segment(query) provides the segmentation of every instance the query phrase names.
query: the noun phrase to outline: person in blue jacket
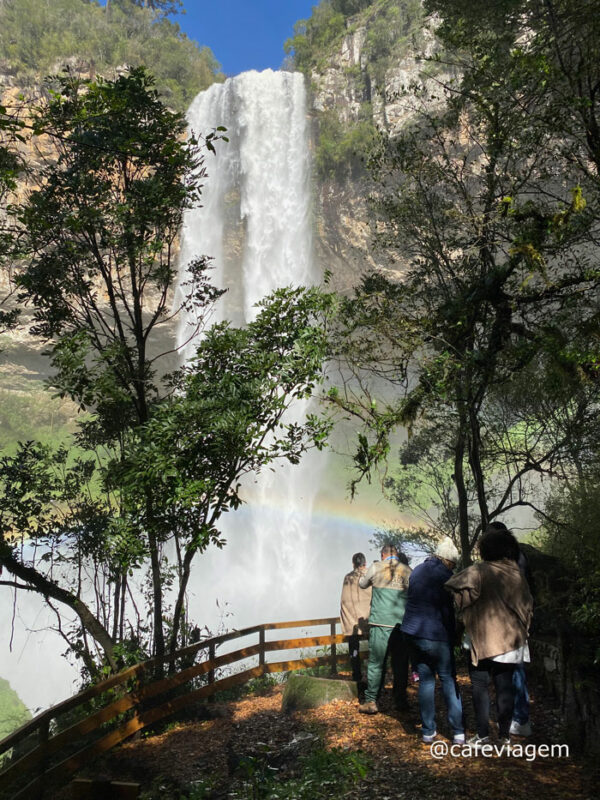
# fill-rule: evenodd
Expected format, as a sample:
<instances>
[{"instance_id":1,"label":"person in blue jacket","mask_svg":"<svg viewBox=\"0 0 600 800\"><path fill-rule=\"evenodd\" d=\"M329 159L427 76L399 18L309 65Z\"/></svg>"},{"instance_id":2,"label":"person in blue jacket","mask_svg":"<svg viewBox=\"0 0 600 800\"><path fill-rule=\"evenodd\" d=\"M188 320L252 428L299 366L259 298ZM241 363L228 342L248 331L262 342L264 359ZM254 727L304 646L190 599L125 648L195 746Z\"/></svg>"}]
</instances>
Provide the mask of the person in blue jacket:
<instances>
[{"instance_id":1,"label":"person in blue jacket","mask_svg":"<svg viewBox=\"0 0 600 800\"><path fill-rule=\"evenodd\" d=\"M454 654L455 620L452 598L443 586L452 575L459 558L458 550L450 538L446 537L438 545L434 554L414 569L410 577L405 610L401 631L408 636L413 655L413 663L419 675L418 699L422 724L422 740L427 743L432 742L437 735L434 698L436 674L439 675L448 715L448 719L455 744L463 743L465 739L462 704L456 681Z\"/></svg>"}]
</instances>

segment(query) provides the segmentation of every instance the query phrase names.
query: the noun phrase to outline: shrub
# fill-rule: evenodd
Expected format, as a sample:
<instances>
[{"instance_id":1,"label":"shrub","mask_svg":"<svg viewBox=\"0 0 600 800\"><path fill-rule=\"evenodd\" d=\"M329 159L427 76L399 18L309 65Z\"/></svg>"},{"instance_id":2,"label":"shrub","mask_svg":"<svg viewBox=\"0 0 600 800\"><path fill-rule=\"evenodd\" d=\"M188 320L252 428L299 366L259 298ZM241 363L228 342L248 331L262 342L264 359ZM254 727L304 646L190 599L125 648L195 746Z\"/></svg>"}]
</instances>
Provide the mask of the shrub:
<instances>
[{"instance_id":1,"label":"shrub","mask_svg":"<svg viewBox=\"0 0 600 800\"><path fill-rule=\"evenodd\" d=\"M598 647L596 661L600 655L600 638L598 634L600 623L600 486L597 479L586 479L555 491L547 504L543 526L540 530L540 540L544 550L562 561L568 569L572 570L574 577L566 608L573 623L584 632L595 638Z\"/></svg>"},{"instance_id":2,"label":"shrub","mask_svg":"<svg viewBox=\"0 0 600 800\"><path fill-rule=\"evenodd\" d=\"M318 146L315 155L315 161L317 172L321 178L332 178L354 177L363 170L364 161L376 139L377 134L376 129L370 117L370 104L365 104L361 115L363 118L354 123L346 124L341 121L336 110L330 110L323 113L320 119Z\"/></svg>"}]
</instances>

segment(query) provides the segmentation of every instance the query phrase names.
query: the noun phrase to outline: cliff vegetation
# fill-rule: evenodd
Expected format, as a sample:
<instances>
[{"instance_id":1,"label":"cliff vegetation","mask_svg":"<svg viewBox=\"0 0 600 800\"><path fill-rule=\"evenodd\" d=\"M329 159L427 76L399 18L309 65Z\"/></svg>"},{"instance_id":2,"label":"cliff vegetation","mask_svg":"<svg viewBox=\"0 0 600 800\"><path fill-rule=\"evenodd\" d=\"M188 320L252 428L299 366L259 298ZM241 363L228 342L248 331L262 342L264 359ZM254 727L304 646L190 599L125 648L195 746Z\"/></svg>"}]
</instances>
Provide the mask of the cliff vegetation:
<instances>
[{"instance_id":1,"label":"cliff vegetation","mask_svg":"<svg viewBox=\"0 0 600 800\"><path fill-rule=\"evenodd\" d=\"M0 4L0 71L20 86L37 84L43 75L57 71L65 61L77 60L91 71L102 73L126 64L135 67L143 64L152 71L162 96L175 110L184 111L197 93L214 82L224 79L216 59L209 47L200 47L183 33L178 24L165 16L166 9L156 2L147 7L132 0L115 0L103 6L95 0L54 0L50 3L43 0L3 0Z\"/></svg>"},{"instance_id":2,"label":"cliff vegetation","mask_svg":"<svg viewBox=\"0 0 600 800\"><path fill-rule=\"evenodd\" d=\"M424 14L420 0L323 0L312 9L312 17L297 21L292 36L284 45L294 68L302 71L310 78L314 95L318 95L323 81L333 69L342 72L342 78L354 100L355 109L349 117L335 99L325 108L317 108L319 132L315 163L321 179L356 178L375 139L378 127L374 118L372 100L374 94L385 96L388 72L409 53L418 50L421 42Z\"/></svg>"}]
</instances>

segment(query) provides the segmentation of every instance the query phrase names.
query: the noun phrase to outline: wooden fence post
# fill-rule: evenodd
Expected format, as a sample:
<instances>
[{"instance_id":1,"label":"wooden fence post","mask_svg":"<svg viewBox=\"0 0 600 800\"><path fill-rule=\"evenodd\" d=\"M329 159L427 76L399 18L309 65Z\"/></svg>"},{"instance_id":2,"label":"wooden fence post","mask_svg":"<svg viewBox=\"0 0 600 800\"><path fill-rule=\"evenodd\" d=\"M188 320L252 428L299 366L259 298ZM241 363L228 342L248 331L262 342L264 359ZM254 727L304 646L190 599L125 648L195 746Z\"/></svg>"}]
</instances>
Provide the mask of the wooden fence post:
<instances>
[{"instance_id":1,"label":"wooden fence post","mask_svg":"<svg viewBox=\"0 0 600 800\"><path fill-rule=\"evenodd\" d=\"M208 655L209 661L213 661L215 657L215 645L211 643L209 646L209 651ZM215 681L215 671L212 667L208 672L208 683L212 685Z\"/></svg>"},{"instance_id":2,"label":"wooden fence post","mask_svg":"<svg viewBox=\"0 0 600 800\"><path fill-rule=\"evenodd\" d=\"M337 674L337 652L336 645L334 640L336 635L336 623L332 622L330 626L331 635L332 639L331 650L331 672L333 675Z\"/></svg>"},{"instance_id":3,"label":"wooden fence post","mask_svg":"<svg viewBox=\"0 0 600 800\"><path fill-rule=\"evenodd\" d=\"M50 718L46 717L40 723L38 735L38 747L41 749L42 753L37 770L38 772L37 785L35 791L37 798L43 798L44 793L45 783L43 779L47 764L47 748L49 737Z\"/></svg>"},{"instance_id":4,"label":"wooden fence post","mask_svg":"<svg viewBox=\"0 0 600 800\"><path fill-rule=\"evenodd\" d=\"M209 662L214 661L215 655L215 647L214 643L210 643L208 649L208 658ZM208 684L215 684L215 671L212 666L208 673ZM207 699L210 703L213 699L213 695L210 695Z\"/></svg>"},{"instance_id":5,"label":"wooden fence post","mask_svg":"<svg viewBox=\"0 0 600 800\"><path fill-rule=\"evenodd\" d=\"M260 648L259 655L259 666L265 666L265 652L264 648L265 642L265 631L262 627L259 632L259 644Z\"/></svg>"}]
</instances>

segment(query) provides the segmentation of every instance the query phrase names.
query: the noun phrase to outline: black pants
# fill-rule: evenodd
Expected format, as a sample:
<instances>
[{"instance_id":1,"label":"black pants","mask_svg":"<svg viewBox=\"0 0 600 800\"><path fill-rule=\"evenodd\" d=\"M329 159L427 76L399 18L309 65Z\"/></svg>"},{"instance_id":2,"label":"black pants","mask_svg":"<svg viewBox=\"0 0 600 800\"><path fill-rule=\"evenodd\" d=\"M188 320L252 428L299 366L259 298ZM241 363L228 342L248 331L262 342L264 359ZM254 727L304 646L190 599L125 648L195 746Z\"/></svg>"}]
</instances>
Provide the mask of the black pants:
<instances>
[{"instance_id":1,"label":"black pants","mask_svg":"<svg viewBox=\"0 0 600 800\"><path fill-rule=\"evenodd\" d=\"M496 662L490 659L482 659L475 668L471 663L469 667L473 701L476 719L477 732L480 737L487 737L489 733L489 688L490 677L493 681L496 697L496 709L500 738L508 738L513 713L514 699L513 676L515 664Z\"/></svg>"},{"instance_id":2,"label":"black pants","mask_svg":"<svg viewBox=\"0 0 600 800\"><path fill-rule=\"evenodd\" d=\"M389 650L391 657L391 661L393 676L393 689L394 701L397 709L401 710L407 707L407 692L410 645L408 636L402 632L400 624L397 624L392 631L389 641Z\"/></svg>"},{"instance_id":3,"label":"black pants","mask_svg":"<svg viewBox=\"0 0 600 800\"><path fill-rule=\"evenodd\" d=\"M347 637L346 638L348 645L350 659L352 672L352 679L358 683L362 682L361 662L360 655L360 638L358 634L354 634Z\"/></svg>"}]
</instances>

